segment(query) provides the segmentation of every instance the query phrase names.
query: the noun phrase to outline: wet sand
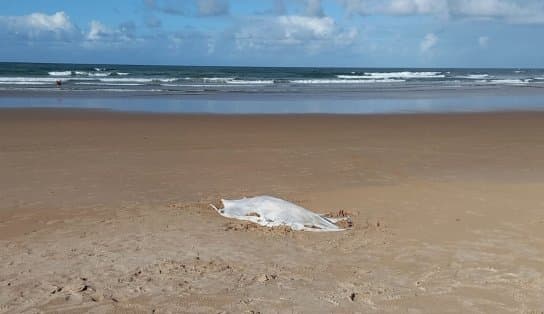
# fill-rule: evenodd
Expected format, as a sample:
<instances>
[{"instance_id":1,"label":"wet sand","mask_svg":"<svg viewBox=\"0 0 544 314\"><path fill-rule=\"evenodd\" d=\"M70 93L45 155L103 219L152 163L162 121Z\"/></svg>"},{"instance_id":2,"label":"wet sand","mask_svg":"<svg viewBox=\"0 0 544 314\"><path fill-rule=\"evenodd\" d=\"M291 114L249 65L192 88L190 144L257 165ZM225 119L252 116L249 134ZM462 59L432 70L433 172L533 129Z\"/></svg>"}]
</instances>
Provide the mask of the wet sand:
<instances>
[{"instance_id":1,"label":"wet sand","mask_svg":"<svg viewBox=\"0 0 544 314\"><path fill-rule=\"evenodd\" d=\"M336 115L245 116L137 114L79 110L1 109L0 120L0 313L79 312L161 313L322 312L486 312L541 313L544 307L544 113L513 113L346 116ZM221 217L207 205L220 199L263 194L279 196L320 213L346 211L353 217L353 229L338 233L295 232L282 228L271 230Z\"/></svg>"}]
</instances>

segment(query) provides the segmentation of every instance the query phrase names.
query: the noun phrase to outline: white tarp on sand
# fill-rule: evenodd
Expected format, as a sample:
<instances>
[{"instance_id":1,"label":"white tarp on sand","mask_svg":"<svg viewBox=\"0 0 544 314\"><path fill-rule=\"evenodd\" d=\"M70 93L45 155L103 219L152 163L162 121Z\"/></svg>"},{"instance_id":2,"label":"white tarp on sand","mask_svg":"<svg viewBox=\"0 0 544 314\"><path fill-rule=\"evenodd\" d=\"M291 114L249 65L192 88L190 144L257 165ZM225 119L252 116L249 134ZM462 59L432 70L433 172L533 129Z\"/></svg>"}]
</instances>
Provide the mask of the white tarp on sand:
<instances>
[{"instance_id":1,"label":"white tarp on sand","mask_svg":"<svg viewBox=\"0 0 544 314\"><path fill-rule=\"evenodd\" d=\"M343 231L335 223L346 218L336 219L328 218L310 211L302 207L287 201L277 198L269 196L256 196L258 197L247 198L236 200L222 200L223 208L219 209L211 205L219 214L225 217L254 222L260 225L269 227L284 226L289 226L294 230L317 231Z\"/></svg>"}]
</instances>

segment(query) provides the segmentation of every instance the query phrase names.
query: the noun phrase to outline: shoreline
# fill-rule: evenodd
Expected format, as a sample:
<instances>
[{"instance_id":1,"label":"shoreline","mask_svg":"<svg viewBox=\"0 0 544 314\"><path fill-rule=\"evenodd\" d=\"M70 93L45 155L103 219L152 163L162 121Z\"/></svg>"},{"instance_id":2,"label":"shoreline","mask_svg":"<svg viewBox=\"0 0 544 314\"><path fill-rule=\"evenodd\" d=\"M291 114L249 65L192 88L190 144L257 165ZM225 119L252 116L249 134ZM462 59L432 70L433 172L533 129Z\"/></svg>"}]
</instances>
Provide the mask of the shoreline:
<instances>
[{"instance_id":1,"label":"shoreline","mask_svg":"<svg viewBox=\"0 0 544 314\"><path fill-rule=\"evenodd\" d=\"M514 110L510 109L483 111L463 111L441 112L406 112L384 113L223 113L201 112L163 112L133 111L117 110L109 108L91 108L69 107L30 107L0 107L0 113L12 114L16 114L24 112L34 115L43 114L49 115L64 114L84 114L86 113L100 115L100 114L109 115L149 117L230 117L235 118L250 117L261 118L268 117L272 118L291 117L336 117L340 118L357 117L362 118L366 117L370 118L387 117L429 117L468 116L523 115L544 115L544 110L530 110L526 109Z\"/></svg>"},{"instance_id":2,"label":"shoreline","mask_svg":"<svg viewBox=\"0 0 544 314\"><path fill-rule=\"evenodd\" d=\"M154 90L122 88L111 90L106 89L102 90L88 89L57 88L51 83L52 88L45 87L31 88L4 88L0 89L0 97L69 97L91 97L95 98L122 97L150 97L165 98L174 97L222 99L246 99L250 100L307 97L316 98L325 97L331 99L340 99L346 97L360 99L371 99L384 98L399 99L415 97L423 97L438 98L451 96L451 94L466 96L488 95L492 93L498 95L522 95L533 94L540 95L544 94L544 85L539 84L481 85L448 85L416 84L403 86L371 85L356 86L348 85L314 87L310 86L302 86L298 89L291 89L271 88L250 90L236 89L236 85L230 86L233 90L222 90L212 85L202 89L176 90Z\"/></svg>"},{"instance_id":3,"label":"shoreline","mask_svg":"<svg viewBox=\"0 0 544 314\"><path fill-rule=\"evenodd\" d=\"M97 109L124 112L183 114L257 115L262 114L322 114L355 115L395 114L426 114L492 112L533 112L544 111L544 88L535 88L518 86L502 87L493 88L457 89L446 90L432 89L394 90L381 90L377 89L329 92L316 90L292 93L274 92L270 93L264 92L212 92L181 94L148 93L144 92L65 91L32 91L26 92L0 91L0 108L68 108Z\"/></svg>"}]
</instances>

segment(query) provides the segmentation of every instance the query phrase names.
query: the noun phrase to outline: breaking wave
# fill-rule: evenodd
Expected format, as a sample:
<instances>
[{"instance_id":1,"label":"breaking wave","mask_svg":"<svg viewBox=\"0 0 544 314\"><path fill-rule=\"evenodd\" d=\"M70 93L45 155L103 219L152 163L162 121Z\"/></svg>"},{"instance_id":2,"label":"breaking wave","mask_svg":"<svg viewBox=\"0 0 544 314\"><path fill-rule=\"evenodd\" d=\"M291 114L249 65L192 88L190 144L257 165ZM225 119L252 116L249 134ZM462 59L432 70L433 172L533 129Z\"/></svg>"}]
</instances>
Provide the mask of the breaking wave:
<instances>
[{"instance_id":1,"label":"breaking wave","mask_svg":"<svg viewBox=\"0 0 544 314\"><path fill-rule=\"evenodd\" d=\"M389 83L406 82L402 79L310 79L308 80L292 80L289 82L296 84L358 84L379 83Z\"/></svg>"},{"instance_id":2,"label":"breaking wave","mask_svg":"<svg viewBox=\"0 0 544 314\"><path fill-rule=\"evenodd\" d=\"M73 71L52 71L48 72L49 77L50 76L59 77L71 77L78 76L97 77L120 76L126 76L131 74L127 72L106 71L102 70L98 71L83 71L75 70Z\"/></svg>"},{"instance_id":3,"label":"breaking wave","mask_svg":"<svg viewBox=\"0 0 544 314\"><path fill-rule=\"evenodd\" d=\"M405 71L403 72L374 72L364 73L364 75L337 75L337 78L344 79L411 79L434 78L445 78L446 76L440 72L413 72Z\"/></svg>"}]
</instances>

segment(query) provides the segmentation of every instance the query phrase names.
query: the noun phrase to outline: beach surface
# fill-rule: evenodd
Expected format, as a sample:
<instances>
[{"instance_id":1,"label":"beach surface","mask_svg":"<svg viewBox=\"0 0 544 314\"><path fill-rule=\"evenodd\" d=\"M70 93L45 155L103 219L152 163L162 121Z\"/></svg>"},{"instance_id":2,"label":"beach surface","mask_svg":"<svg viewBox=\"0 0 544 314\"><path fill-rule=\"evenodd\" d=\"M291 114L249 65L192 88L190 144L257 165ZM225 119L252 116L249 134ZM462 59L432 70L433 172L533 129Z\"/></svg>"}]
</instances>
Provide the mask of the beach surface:
<instances>
[{"instance_id":1,"label":"beach surface","mask_svg":"<svg viewBox=\"0 0 544 314\"><path fill-rule=\"evenodd\" d=\"M146 114L70 109L1 109L0 116L0 313L258 313L384 312L395 313L541 313L544 309L544 112L395 115L186 115ZM208 204L253 195L275 195L320 213L348 212L354 222L351 230L330 233L294 232L285 228L269 229L219 216Z\"/></svg>"}]
</instances>

